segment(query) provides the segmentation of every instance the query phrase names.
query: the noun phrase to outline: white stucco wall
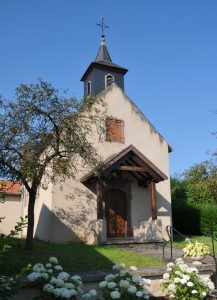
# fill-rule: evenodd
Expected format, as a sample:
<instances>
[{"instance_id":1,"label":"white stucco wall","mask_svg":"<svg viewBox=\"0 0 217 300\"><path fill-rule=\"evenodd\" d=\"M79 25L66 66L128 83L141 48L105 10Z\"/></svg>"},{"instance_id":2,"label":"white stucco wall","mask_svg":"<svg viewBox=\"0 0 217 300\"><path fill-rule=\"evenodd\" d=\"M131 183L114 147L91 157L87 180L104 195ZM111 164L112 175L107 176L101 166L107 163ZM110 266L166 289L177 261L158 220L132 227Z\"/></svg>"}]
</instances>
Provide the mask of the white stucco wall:
<instances>
[{"instance_id":1,"label":"white stucco wall","mask_svg":"<svg viewBox=\"0 0 217 300\"><path fill-rule=\"evenodd\" d=\"M0 224L0 233L7 234L9 234L11 230L13 230L16 224L16 222L20 221L20 217L22 216L21 195L6 194L4 203L0 203L0 217L5 217Z\"/></svg>"},{"instance_id":2,"label":"white stucco wall","mask_svg":"<svg viewBox=\"0 0 217 300\"><path fill-rule=\"evenodd\" d=\"M88 240L96 225L96 196L82 184L80 182L81 177L87 174L90 171L86 169L78 171L75 179L67 179L63 185L56 184L51 188L44 192L40 191L36 209L36 227L39 228L36 234L38 238L55 242L66 242L73 241ZM150 123L141 113L126 95L114 84L98 95L107 105L107 115L124 121L124 129L125 143L107 142L105 140L99 141L98 136L93 134L92 141L104 160L118 153L130 145L134 146L141 152L165 174L169 177L169 169L168 146L167 142L162 138ZM131 204L132 208L132 225L135 238L141 239L145 232L145 238L159 239L166 236L165 227L171 223L170 190L170 183L168 179L156 185L157 191L158 220L152 223L151 216L150 199L148 189L139 187L135 181L132 186L132 191L133 199ZM37 224L39 219L42 223L41 225ZM46 213L42 214L43 206Z\"/></svg>"}]
</instances>

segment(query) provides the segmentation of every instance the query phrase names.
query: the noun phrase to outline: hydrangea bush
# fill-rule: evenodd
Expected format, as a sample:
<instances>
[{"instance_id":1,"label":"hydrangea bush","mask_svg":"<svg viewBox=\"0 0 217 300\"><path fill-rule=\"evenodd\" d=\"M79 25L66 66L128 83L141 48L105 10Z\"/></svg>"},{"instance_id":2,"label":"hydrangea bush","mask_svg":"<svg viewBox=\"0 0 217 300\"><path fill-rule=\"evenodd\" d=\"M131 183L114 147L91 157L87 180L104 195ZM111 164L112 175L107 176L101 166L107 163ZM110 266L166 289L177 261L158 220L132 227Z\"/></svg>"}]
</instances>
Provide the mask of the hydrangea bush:
<instances>
[{"instance_id":1,"label":"hydrangea bush","mask_svg":"<svg viewBox=\"0 0 217 300\"><path fill-rule=\"evenodd\" d=\"M19 282L16 278L3 276L0 276L0 299L3 300L10 299L12 295L16 293L17 289L20 287L20 283Z\"/></svg>"},{"instance_id":2,"label":"hydrangea bush","mask_svg":"<svg viewBox=\"0 0 217 300\"><path fill-rule=\"evenodd\" d=\"M44 299L48 300L55 299L66 299L73 300L71 299L90 298L96 295L96 289L91 290L87 293L84 292L82 288L83 284L81 280L80 276L76 275L72 276L66 272L64 272L62 266L58 264L58 261L56 257L50 257L49 262L44 265L40 263L34 265L31 273L27 277L28 282L32 284L37 285L41 287L41 292L40 299Z\"/></svg>"},{"instance_id":3,"label":"hydrangea bush","mask_svg":"<svg viewBox=\"0 0 217 300\"><path fill-rule=\"evenodd\" d=\"M163 274L163 279L162 283L163 287L163 290L166 290L168 294L170 299L181 300L179 299L192 300L201 300L206 298L209 291L214 290L214 285L208 277L204 278L200 277L196 268L191 268L186 265L180 257L174 263L170 262L172 263L167 264L167 272Z\"/></svg>"},{"instance_id":4,"label":"hydrangea bush","mask_svg":"<svg viewBox=\"0 0 217 300\"><path fill-rule=\"evenodd\" d=\"M186 241L187 243L185 248L183 248L184 256L185 257L193 257L202 256L206 255L210 253L209 247L204 244L205 243L200 243L197 241L193 242L188 239L186 239Z\"/></svg>"},{"instance_id":5,"label":"hydrangea bush","mask_svg":"<svg viewBox=\"0 0 217 300\"><path fill-rule=\"evenodd\" d=\"M105 277L105 280L99 283L99 287L102 291L103 296L105 300L116 299L126 300L143 299L149 299L149 293L146 289L147 286L150 285L150 280L144 279L140 275L136 274L137 268L131 266L129 271L126 270L124 264L113 265L113 270L116 271L115 274L110 274Z\"/></svg>"}]
</instances>

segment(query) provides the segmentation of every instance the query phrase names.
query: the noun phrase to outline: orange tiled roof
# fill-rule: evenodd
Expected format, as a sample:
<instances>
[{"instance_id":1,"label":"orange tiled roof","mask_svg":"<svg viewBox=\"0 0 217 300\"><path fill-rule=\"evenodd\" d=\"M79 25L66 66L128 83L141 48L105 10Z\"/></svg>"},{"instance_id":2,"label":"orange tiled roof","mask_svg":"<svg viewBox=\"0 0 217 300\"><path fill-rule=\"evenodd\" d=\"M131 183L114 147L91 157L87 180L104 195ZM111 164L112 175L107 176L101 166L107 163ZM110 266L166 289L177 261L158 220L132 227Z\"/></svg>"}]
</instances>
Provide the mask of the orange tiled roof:
<instances>
[{"instance_id":1,"label":"orange tiled roof","mask_svg":"<svg viewBox=\"0 0 217 300\"><path fill-rule=\"evenodd\" d=\"M21 194L21 186L20 182L16 181L4 180L0 180L0 190L6 193L7 194Z\"/></svg>"}]
</instances>

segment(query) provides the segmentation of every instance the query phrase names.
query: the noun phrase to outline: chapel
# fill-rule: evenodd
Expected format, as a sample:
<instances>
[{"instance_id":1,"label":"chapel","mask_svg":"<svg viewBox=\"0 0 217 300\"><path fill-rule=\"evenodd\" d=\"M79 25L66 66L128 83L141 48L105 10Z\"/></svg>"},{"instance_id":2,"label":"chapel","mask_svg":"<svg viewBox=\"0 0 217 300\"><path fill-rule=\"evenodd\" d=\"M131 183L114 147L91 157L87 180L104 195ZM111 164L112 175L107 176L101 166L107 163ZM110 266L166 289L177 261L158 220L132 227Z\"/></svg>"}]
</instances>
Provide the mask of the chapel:
<instances>
[{"instance_id":1,"label":"chapel","mask_svg":"<svg viewBox=\"0 0 217 300\"><path fill-rule=\"evenodd\" d=\"M68 178L62 186L50 183L47 190L39 189L35 211L35 228L34 237L44 241L56 243L69 242L79 242L83 241L89 244L103 243L161 241L166 237L166 226L171 224L171 203L169 165L169 154L172 150L169 144L133 102L125 93L125 76L128 71L125 67L119 66L113 62L106 45L104 31L105 25L102 18L101 26L102 30L100 46L95 60L91 62L81 78L84 88L84 96L100 98L107 106L104 138L95 145L103 160L96 177L96 172L84 169L78 172L75 178ZM27 207L28 199L23 195L23 216Z\"/></svg>"}]
</instances>

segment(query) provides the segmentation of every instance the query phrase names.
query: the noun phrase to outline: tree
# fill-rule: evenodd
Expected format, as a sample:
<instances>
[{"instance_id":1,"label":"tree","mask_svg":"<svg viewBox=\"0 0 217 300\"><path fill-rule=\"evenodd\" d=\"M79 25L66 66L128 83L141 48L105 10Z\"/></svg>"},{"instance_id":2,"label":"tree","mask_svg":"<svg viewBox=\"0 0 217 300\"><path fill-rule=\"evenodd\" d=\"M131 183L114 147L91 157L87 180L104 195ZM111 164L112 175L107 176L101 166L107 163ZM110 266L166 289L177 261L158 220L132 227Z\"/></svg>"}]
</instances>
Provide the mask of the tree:
<instances>
[{"instance_id":1,"label":"tree","mask_svg":"<svg viewBox=\"0 0 217 300\"><path fill-rule=\"evenodd\" d=\"M198 164L196 164L191 167L184 173L187 199L189 203L202 204L208 203L217 204L217 169L216 160L214 156L211 159Z\"/></svg>"},{"instance_id":2,"label":"tree","mask_svg":"<svg viewBox=\"0 0 217 300\"><path fill-rule=\"evenodd\" d=\"M48 83L40 80L35 84L26 85L21 83L16 89L14 101L7 101L1 97L0 124L0 168L1 176L6 179L15 180L19 180L25 187L29 194L28 215L28 222L26 244L26 249L33 249L34 209L36 198L38 188L46 182L61 180L66 176L74 176L77 169L78 159L84 165L95 169L100 162L100 158L91 141L94 130L100 136L103 131L104 123L105 108L101 100L91 98L85 99L79 102L74 98L68 97L65 91L61 92L53 87Z\"/></svg>"}]
</instances>

